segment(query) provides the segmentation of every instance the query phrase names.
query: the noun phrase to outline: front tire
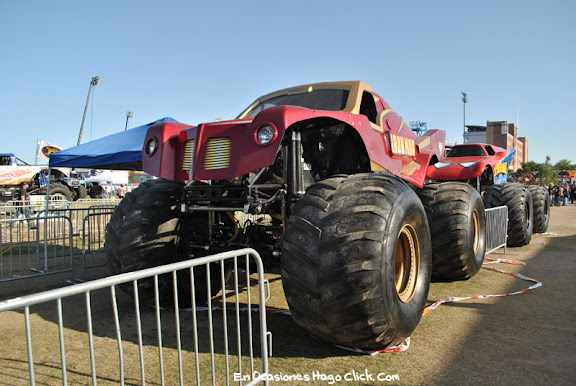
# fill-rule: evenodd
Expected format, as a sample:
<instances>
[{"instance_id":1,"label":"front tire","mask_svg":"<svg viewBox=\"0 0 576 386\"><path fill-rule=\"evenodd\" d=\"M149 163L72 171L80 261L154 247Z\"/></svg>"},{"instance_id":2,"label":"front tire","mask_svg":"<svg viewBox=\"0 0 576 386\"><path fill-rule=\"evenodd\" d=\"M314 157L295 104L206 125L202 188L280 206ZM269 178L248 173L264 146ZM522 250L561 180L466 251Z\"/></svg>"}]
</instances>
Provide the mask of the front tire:
<instances>
[{"instance_id":1,"label":"front tire","mask_svg":"<svg viewBox=\"0 0 576 386\"><path fill-rule=\"evenodd\" d=\"M72 194L69 189L64 185L59 183L55 183L50 185L50 192L49 190L50 197L50 206L55 209L66 208L72 200Z\"/></svg>"},{"instance_id":2,"label":"front tire","mask_svg":"<svg viewBox=\"0 0 576 386\"><path fill-rule=\"evenodd\" d=\"M287 301L297 323L312 335L331 343L367 349L376 349L398 344L411 334L418 324L426 303L430 280L430 261L431 255L430 236L425 211L417 195L402 181L394 177L376 174L359 174L355 175L330 178L311 186L295 207L286 231L282 259L282 279Z\"/></svg>"},{"instance_id":3,"label":"front tire","mask_svg":"<svg viewBox=\"0 0 576 386\"><path fill-rule=\"evenodd\" d=\"M179 209L179 205L183 190L183 183L165 180L156 180L143 183L119 202L106 229L105 248L109 270L114 274L134 271L208 255L203 249L190 247L191 243L197 246L205 243L208 238L207 213L202 213L205 217L183 216ZM188 307L191 303L191 283L189 270L177 271L178 291L178 299L180 307ZM208 287L205 266L194 267L195 293L197 302L202 304L207 302ZM173 279L171 274L158 276L160 304L166 307L173 306ZM139 298L149 304L154 304L154 282L151 278L138 281ZM220 267L217 263L210 266L211 295L216 295L221 288ZM120 287L129 294L133 295L132 283Z\"/></svg>"},{"instance_id":4,"label":"front tire","mask_svg":"<svg viewBox=\"0 0 576 386\"><path fill-rule=\"evenodd\" d=\"M486 249L485 237L486 227L486 219L484 205L480 194L468 184L456 182L430 184L417 191L426 210L432 241L432 278L449 281L456 280L466 280L474 276L482 266Z\"/></svg>"},{"instance_id":5,"label":"front tire","mask_svg":"<svg viewBox=\"0 0 576 386\"><path fill-rule=\"evenodd\" d=\"M512 247L519 247L530 243L533 230L533 215L532 198L529 190L523 185L516 183L507 183L489 186L484 193L484 203L487 209L500 206L508 206L507 246Z\"/></svg>"}]
</instances>

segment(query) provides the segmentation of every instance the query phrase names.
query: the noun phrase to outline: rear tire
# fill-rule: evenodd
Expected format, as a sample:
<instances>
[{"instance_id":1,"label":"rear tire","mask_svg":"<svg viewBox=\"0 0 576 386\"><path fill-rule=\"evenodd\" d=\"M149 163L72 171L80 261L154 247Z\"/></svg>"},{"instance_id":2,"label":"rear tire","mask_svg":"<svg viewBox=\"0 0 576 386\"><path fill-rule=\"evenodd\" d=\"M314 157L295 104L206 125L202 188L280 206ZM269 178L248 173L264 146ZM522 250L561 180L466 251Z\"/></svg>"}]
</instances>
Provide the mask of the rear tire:
<instances>
[{"instance_id":1,"label":"rear tire","mask_svg":"<svg viewBox=\"0 0 576 386\"><path fill-rule=\"evenodd\" d=\"M184 183L164 180L155 180L143 183L136 189L120 201L113 214L106 229L105 248L109 270L114 274L129 272L208 255L202 248L190 249L189 244L193 240L201 244L208 238L207 213L203 213L205 221L198 216L183 216L179 208ZM186 269L177 272L179 307L188 307L192 304L190 271ZM206 270L205 266L194 267L195 297L197 304L206 304L208 291ZM173 291L173 279L171 273L158 276L160 305L171 308L174 300ZM139 299L149 304L154 304L154 282L151 278L138 281ZM210 265L211 296L216 295L221 288L220 264ZM133 297L133 286L131 282L120 287Z\"/></svg>"},{"instance_id":2,"label":"rear tire","mask_svg":"<svg viewBox=\"0 0 576 386\"><path fill-rule=\"evenodd\" d=\"M550 198L547 189L541 186L535 185L530 185L529 189L532 196L532 200L534 219L533 224L533 233L543 233L547 231L549 223L550 217Z\"/></svg>"},{"instance_id":3,"label":"rear tire","mask_svg":"<svg viewBox=\"0 0 576 386\"><path fill-rule=\"evenodd\" d=\"M87 198L88 195L86 187L84 185L77 186L79 187L75 189L74 196L74 201Z\"/></svg>"},{"instance_id":4,"label":"rear tire","mask_svg":"<svg viewBox=\"0 0 576 386\"><path fill-rule=\"evenodd\" d=\"M474 276L482 266L486 249L485 235L486 221L484 205L480 194L468 184L456 182L430 184L416 191L426 210L432 241L432 278L446 281L461 280L466 280Z\"/></svg>"},{"instance_id":5,"label":"rear tire","mask_svg":"<svg viewBox=\"0 0 576 386\"><path fill-rule=\"evenodd\" d=\"M89 194L90 198L95 199L99 199L103 198L103 191L104 191L103 187L97 184L94 184L90 189Z\"/></svg>"},{"instance_id":6,"label":"rear tire","mask_svg":"<svg viewBox=\"0 0 576 386\"><path fill-rule=\"evenodd\" d=\"M398 344L411 334L418 324L426 303L430 280L430 236L425 211L417 195L402 181L394 177L376 174L358 174L327 179L311 186L295 207L286 231L282 259L282 280L287 301L296 322L309 333L330 343L366 349L376 349Z\"/></svg>"},{"instance_id":7,"label":"rear tire","mask_svg":"<svg viewBox=\"0 0 576 386\"><path fill-rule=\"evenodd\" d=\"M533 230L533 223L532 218L533 214L532 199L530 192L525 186L517 183L507 183L489 186L484 193L484 203L486 208L491 208L499 206L508 206L508 213L507 246L512 247L519 247L527 244L530 242Z\"/></svg>"}]
</instances>

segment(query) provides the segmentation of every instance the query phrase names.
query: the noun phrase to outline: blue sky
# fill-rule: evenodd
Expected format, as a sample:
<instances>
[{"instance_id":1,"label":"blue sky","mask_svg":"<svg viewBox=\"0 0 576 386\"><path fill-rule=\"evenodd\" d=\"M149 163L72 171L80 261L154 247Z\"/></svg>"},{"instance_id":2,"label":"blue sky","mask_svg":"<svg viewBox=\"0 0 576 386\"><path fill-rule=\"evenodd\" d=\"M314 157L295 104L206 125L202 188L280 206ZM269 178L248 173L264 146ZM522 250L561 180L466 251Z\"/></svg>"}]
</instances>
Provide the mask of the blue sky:
<instances>
[{"instance_id":1,"label":"blue sky","mask_svg":"<svg viewBox=\"0 0 576 386\"><path fill-rule=\"evenodd\" d=\"M101 82L94 90L88 111L82 143L124 130L127 110L134 112L128 127L138 126L168 116L191 125L214 120L215 116L232 119L258 96L282 88L319 81L364 80L408 121L426 121L429 128L447 130L447 143L461 142L463 120L460 90L467 92L466 123L485 125L487 120L519 122L519 135L529 137L529 159L541 163L548 154L554 163L563 158L576 162L576 22L576 0L529 1L357 1L323 0L197 2L193 1L0 1L0 114L2 121L0 152L11 152L28 162L34 162L37 138L65 148L76 145L91 77L100 76Z\"/></svg>"}]
</instances>

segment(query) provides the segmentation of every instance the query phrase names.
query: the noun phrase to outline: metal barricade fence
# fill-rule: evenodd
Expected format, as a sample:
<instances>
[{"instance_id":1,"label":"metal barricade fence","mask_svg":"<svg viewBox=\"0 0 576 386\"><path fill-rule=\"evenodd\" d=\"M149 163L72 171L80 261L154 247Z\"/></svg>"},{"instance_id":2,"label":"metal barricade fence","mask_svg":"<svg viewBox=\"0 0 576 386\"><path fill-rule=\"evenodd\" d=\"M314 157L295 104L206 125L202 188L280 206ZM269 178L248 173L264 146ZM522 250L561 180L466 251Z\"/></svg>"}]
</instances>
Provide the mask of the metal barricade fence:
<instances>
[{"instance_id":1,"label":"metal barricade fence","mask_svg":"<svg viewBox=\"0 0 576 386\"><path fill-rule=\"evenodd\" d=\"M266 381L268 370L268 346L271 342L271 333L267 331L265 285L269 293L268 283L265 279L262 261L256 250L246 248L239 250L119 275L0 302L0 337L4 343L0 347L0 366L5 383L23 382L27 370L30 384L41 383L91 383L95 385L98 381L116 383L186 384L210 380L214 385L248 380L250 384ZM154 299L143 299L138 293L144 281L153 286ZM161 307L160 290L170 293L171 310ZM190 280L188 289L183 294L177 285L186 278ZM133 298L117 290L121 286L132 289ZM192 307L188 310L180 309L179 304L187 298ZM234 273L228 285L224 284L229 270ZM257 293L251 292L252 283L257 280ZM258 311L258 324L253 321L253 310ZM222 295L212 298L212 291L222 291ZM207 307L198 306L205 299ZM19 330L13 324L21 324L23 328ZM147 300L153 307L143 306ZM206 291L206 298L198 296Z\"/></svg>"},{"instance_id":2,"label":"metal barricade fence","mask_svg":"<svg viewBox=\"0 0 576 386\"><path fill-rule=\"evenodd\" d=\"M74 269L73 254L72 227L68 217L55 214L54 215L16 218L0 220L0 282L4 282L28 277L68 272L73 273Z\"/></svg>"},{"instance_id":3,"label":"metal barricade fence","mask_svg":"<svg viewBox=\"0 0 576 386\"><path fill-rule=\"evenodd\" d=\"M486 255L504 246L504 253L506 253L508 218L508 208L505 206L485 209L486 217Z\"/></svg>"},{"instance_id":4,"label":"metal barricade fence","mask_svg":"<svg viewBox=\"0 0 576 386\"><path fill-rule=\"evenodd\" d=\"M114 211L115 206L111 205L101 205L88 208L88 213L83 219L82 231L80 235L82 239L82 276L81 280L86 280L86 269L102 266L106 264L106 258L104 253L105 229Z\"/></svg>"},{"instance_id":5,"label":"metal barricade fence","mask_svg":"<svg viewBox=\"0 0 576 386\"><path fill-rule=\"evenodd\" d=\"M21 202L15 201L8 201L1 204L0 211L0 219L11 219L16 217L19 213L23 213L23 209L28 209L31 213L35 213L45 209L45 201L32 201L27 204L22 206Z\"/></svg>"},{"instance_id":6,"label":"metal barricade fence","mask_svg":"<svg viewBox=\"0 0 576 386\"><path fill-rule=\"evenodd\" d=\"M120 200L80 200L69 205L45 210L45 202L34 202L23 207L15 203L9 202L3 206L3 215L0 219L0 282L68 271L72 272L71 282L77 279L74 267L74 256L80 256L82 269L81 276L82 281L86 279L86 269L104 265L103 249L105 229L112 212ZM66 263L61 262L57 263L55 257L62 257L61 248L66 248ZM37 231L29 228L27 224L39 225Z\"/></svg>"},{"instance_id":7,"label":"metal barricade fence","mask_svg":"<svg viewBox=\"0 0 576 386\"><path fill-rule=\"evenodd\" d=\"M65 213L69 216L72 223L73 224L74 234L81 238L84 219L86 216L99 210L94 208L115 208L121 200L86 199L82 199L74 202L71 202L69 208L51 209L48 211L58 211L63 214Z\"/></svg>"},{"instance_id":8,"label":"metal barricade fence","mask_svg":"<svg viewBox=\"0 0 576 386\"><path fill-rule=\"evenodd\" d=\"M82 199L72 202L67 201L65 202L59 201L56 206L50 201L48 212L57 212L61 215L68 216L73 224L74 233L79 235L83 224L83 218L90 212L91 208L100 207L112 208L118 205L121 200L117 199ZM9 201L0 206L0 219L9 219L14 217L18 213L21 206L19 202ZM41 215L45 213L46 207L45 201L33 201L24 207L34 214Z\"/></svg>"}]
</instances>

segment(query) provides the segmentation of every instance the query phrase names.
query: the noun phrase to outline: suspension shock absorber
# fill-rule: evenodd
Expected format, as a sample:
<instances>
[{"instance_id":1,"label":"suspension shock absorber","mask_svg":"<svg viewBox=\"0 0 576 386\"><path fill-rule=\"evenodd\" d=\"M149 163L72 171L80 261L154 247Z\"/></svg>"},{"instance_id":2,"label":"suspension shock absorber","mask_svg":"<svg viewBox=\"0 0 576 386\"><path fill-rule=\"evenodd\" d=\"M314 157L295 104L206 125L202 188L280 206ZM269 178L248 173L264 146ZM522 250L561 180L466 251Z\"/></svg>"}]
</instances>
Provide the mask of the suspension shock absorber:
<instances>
[{"instance_id":1,"label":"suspension shock absorber","mask_svg":"<svg viewBox=\"0 0 576 386\"><path fill-rule=\"evenodd\" d=\"M300 131L293 131L290 143L290 150L289 148L290 157L289 166L290 164L289 177L289 185L290 198L292 202L296 202L305 192L304 190L303 175L302 158L301 135Z\"/></svg>"}]
</instances>

